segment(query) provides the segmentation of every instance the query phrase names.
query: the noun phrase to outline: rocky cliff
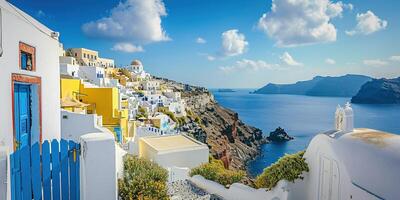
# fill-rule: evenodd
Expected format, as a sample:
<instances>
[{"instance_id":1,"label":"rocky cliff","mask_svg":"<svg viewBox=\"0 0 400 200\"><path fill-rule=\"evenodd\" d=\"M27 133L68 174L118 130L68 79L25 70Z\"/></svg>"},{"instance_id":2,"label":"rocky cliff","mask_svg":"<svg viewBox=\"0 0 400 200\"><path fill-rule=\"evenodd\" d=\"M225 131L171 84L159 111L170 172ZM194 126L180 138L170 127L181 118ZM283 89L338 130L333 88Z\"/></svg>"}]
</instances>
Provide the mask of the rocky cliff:
<instances>
[{"instance_id":1,"label":"rocky cliff","mask_svg":"<svg viewBox=\"0 0 400 200\"><path fill-rule=\"evenodd\" d=\"M238 114L233 111L220 106L214 99L212 94L208 90L204 88L186 85L164 79L159 79L163 81L163 85L175 91L180 91L187 105L188 115L184 125L182 125L180 129L188 133L198 140L204 142L209 146L211 155L212 155L216 158L222 158L225 148L231 159L230 168L235 169L245 169L247 161L253 159L258 155L261 144L265 143L266 139L262 135L262 131L254 127L244 124L239 118Z\"/></svg>"},{"instance_id":2,"label":"rocky cliff","mask_svg":"<svg viewBox=\"0 0 400 200\"><path fill-rule=\"evenodd\" d=\"M373 104L400 104L400 77L393 79L375 79L364 84L359 91L351 100L352 103Z\"/></svg>"}]
</instances>

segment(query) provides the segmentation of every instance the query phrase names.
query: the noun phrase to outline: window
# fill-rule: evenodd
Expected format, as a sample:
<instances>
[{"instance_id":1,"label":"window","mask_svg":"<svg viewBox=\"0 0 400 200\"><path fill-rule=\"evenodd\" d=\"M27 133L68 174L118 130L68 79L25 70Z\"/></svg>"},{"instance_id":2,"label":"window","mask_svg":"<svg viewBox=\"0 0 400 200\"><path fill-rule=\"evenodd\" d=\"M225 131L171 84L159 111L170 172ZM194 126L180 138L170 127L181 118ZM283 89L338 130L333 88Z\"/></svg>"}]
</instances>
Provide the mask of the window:
<instances>
[{"instance_id":1,"label":"window","mask_svg":"<svg viewBox=\"0 0 400 200\"><path fill-rule=\"evenodd\" d=\"M35 71L36 70L35 61L36 61L35 56L35 48L22 42L20 42L19 45L19 57L20 69L25 70L31 71Z\"/></svg>"},{"instance_id":2,"label":"window","mask_svg":"<svg viewBox=\"0 0 400 200\"><path fill-rule=\"evenodd\" d=\"M75 53L75 57L77 57L77 53Z\"/></svg>"},{"instance_id":3,"label":"window","mask_svg":"<svg viewBox=\"0 0 400 200\"><path fill-rule=\"evenodd\" d=\"M86 58L86 54L84 53L83 52L83 57Z\"/></svg>"}]
</instances>

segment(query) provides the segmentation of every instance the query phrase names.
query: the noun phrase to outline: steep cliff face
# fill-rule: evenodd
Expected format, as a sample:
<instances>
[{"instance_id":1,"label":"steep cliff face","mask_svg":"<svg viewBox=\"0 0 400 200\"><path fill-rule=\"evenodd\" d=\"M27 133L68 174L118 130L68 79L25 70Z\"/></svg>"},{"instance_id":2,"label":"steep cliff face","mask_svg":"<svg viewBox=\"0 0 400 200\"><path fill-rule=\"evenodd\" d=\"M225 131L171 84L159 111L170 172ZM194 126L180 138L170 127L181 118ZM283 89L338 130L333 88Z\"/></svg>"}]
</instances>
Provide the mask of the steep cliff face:
<instances>
[{"instance_id":1,"label":"steep cliff face","mask_svg":"<svg viewBox=\"0 0 400 200\"><path fill-rule=\"evenodd\" d=\"M364 84L359 91L351 100L352 103L367 104L400 104L400 77L393 79L375 79Z\"/></svg>"},{"instance_id":2,"label":"steep cliff face","mask_svg":"<svg viewBox=\"0 0 400 200\"><path fill-rule=\"evenodd\" d=\"M214 99L212 94L204 88L184 85L171 81L164 80L166 85L170 88L182 93L182 97L185 101L188 109L191 112L190 115L198 117L200 119L194 120L190 119L190 117L186 120L186 124L181 127L181 130L190 133L192 136L208 145L210 149L210 153L216 158L222 158L224 150L226 150L231 159L230 168L235 169L245 169L247 161L255 158L259 153L259 149L261 145L267 141L263 138L261 130L244 124L239 118L238 114L233 111L220 106Z\"/></svg>"}]
</instances>

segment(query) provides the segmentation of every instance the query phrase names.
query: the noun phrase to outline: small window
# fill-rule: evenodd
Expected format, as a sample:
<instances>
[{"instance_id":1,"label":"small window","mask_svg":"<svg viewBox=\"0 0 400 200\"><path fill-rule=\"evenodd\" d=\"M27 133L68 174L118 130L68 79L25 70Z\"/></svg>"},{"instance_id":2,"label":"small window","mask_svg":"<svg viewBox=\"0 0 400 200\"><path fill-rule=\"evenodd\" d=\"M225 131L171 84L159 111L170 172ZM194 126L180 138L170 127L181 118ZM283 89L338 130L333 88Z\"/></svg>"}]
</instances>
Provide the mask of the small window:
<instances>
[{"instance_id":1,"label":"small window","mask_svg":"<svg viewBox=\"0 0 400 200\"><path fill-rule=\"evenodd\" d=\"M20 69L25 70L31 71L35 71L36 70L35 65L35 48L31 46L21 42L19 44L19 57L20 55L19 61L20 65Z\"/></svg>"},{"instance_id":2,"label":"small window","mask_svg":"<svg viewBox=\"0 0 400 200\"><path fill-rule=\"evenodd\" d=\"M77 53L75 53L75 57L77 57Z\"/></svg>"}]
</instances>

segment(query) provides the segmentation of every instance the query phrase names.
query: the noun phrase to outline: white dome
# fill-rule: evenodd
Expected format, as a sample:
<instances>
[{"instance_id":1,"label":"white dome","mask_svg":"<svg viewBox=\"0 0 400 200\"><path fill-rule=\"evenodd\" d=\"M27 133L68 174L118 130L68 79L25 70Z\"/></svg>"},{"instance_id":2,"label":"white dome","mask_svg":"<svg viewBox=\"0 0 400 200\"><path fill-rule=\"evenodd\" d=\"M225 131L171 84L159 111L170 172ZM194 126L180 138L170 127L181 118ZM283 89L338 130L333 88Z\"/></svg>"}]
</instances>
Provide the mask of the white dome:
<instances>
[{"instance_id":1,"label":"white dome","mask_svg":"<svg viewBox=\"0 0 400 200\"><path fill-rule=\"evenodd\" d=\"M131 65L137 65L142 66L142 65L141 61L137 60L133 60L131 63Z\"/></svg>"}]
</instances>

